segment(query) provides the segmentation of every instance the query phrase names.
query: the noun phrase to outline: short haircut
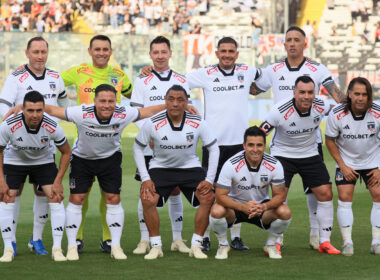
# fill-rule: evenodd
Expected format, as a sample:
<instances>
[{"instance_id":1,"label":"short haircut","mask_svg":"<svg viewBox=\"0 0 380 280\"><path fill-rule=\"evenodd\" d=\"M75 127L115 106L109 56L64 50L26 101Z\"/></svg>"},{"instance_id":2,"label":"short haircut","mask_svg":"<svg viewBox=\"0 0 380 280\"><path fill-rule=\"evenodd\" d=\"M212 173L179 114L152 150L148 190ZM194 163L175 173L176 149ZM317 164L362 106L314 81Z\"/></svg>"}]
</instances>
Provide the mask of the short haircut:
<instances>
[{"instance_id":1,"label":"short haircut","mask_svg":"<svg viewBox=\"0 0 380 280\"><path fill-rule=\"evenodd\" d=\"M295 87L297 87L297 85L299 82L308 83L313 83L314 87L315 85L315 84L312 78L309 76L303 75L305 76L300 76L296 79L295 83Z\"/></svg>"},{"instance_id":2,"label":"short haircut","mask_svg":"<svg viewBox=\"0 0 380 280\"><path fill-rule=\"evenodd\" d=\"M259 136L263 137L264 141L264 144L266 144L266 133L257 126L253 126L246 129L246 130L244 134L244 143L246 143L248 136Z\"/></svg>"},{"instance_id":3,"label":"short haircut","mask_svg":"<svg viewBox=\"0 0 380 280\"><path fill-rule=\"evenodd\" d=\"M217 44L217 48L219 48L221 44L227 43L231 43L235 45L236 48L238 48L238 44L237 44L236 40L235 40L231 37L223 37L223 38L219 40Z\"/></svg>"},{"instance_id":4,"label":"short haircut","mask_svg":"<svg viewBox=\"0 0 380 280\"><path fill-rule=\"evenodd\" d=\"M168 89L165 96L166 99L167 95L171 92L169 91L182 91L184 94L186 99L188 100L189 97L187 92L186 91L182 86L178 85L174 85Z\"/></svg>"},{"instance_id":5,"label":"short haircut","mask_svg":"<svg viewBox=\"0 0 380 280\"><path fill-rule=\"evenodd\" d=\"M303 36L304 37L306 37L306 35L304 31L304 30L299 27L295 26L290 26L287 30L285 34L286 34L291 31L296 31L300 32Z\"/></svg>"},{"instance_id":6,"label":"short haircut","mask_svg":"<svg viewBox=\"0 0 380 280\"><path fill-rule=\"evenodd\" d=\"M115 86L114 88L112 85L106 84L101 84L99 85L95 88L95 97L97 97L99 92L104 91L110 91L114 93L116 97L117 90L116 92Z\"/></svg>"},{"instance_id":7,"label":"short haircut","mask_svg":"<svg viewBox=\"0 0 380 280\"><path fill-rule=\"evenodd\" d=\"M157 36L157 37L153 39L150 43L150 52L152 49L152 45L155 44L159 44L164 43L168 46L169 50L171 49L170 40L163 36Z\"/></svg>"},{"instance_id":8,"label":"short haircut","mask_svg":"<svg viewBox=\"0 0 380 280\"><path fill-rule=\"evenodd\" d=\"M46 43L47 49L48 47L48 43L44 38L40 36L38 36L31 38L27 43L27 50L29 50L31 46L31 44L35 41L42 41Z\"/></svg>"},{"instance_id":9,"label":"short haircut","mask_svg":"<svg viewBox=\"0 0 380 280\"><path fill-rule=\"evenodd\" d=\"M26 102L30 102L34 103L41 102L44 104L45 104L45 101L43 96L40 92L36 91L31 91L25 94L27 95L24 96L23 105L25 107Z\"/></svg>"},{"instance_id":10,"label":"short haircut","mask_svg":"<svg viewBox=\"0 0 380 280\"><path fill-rule=\"evenodd\" d=\"M347 104L346 108L347 110L350 106L351 108L351 98L349 98L348 93L348 91L352 91L355 84L361 84L365 86L368 97L367 107L366 110L367 110L372 106L373 100L373 92L372 87L370 83L366 78L362 77L354 77L350 82L347 89Z\"/></svg>"},{"instance_id":11,"label":"short haircut","mask_svg":"<svg viewBox=\"0 0 380 280\"><path fill-rule=\"evenodd\" d=\"M95 40L108 41L110 45L111 49L112 48L111 41L109 37L104 35L97 35L93 37L90 41L89 49L90 48L91 50L92 46L92 45Z\"/></svg>"}]
</instances>

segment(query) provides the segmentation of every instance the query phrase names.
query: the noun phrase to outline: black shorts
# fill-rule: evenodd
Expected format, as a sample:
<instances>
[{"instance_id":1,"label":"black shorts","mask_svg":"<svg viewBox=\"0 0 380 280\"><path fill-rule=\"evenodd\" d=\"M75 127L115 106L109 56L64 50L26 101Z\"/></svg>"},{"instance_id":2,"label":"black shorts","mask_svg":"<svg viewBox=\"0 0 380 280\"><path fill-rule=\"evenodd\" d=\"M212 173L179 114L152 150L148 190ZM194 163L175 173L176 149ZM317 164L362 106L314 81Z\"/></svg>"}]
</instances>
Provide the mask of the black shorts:
<instances>
[{"instance_id":1,"label":"black shorts","mask_svg":"<svg viewBox=\"0 0 380 280\"><path fill-rule=\"evenodd\" d=\"M105 193L120 194L122 183L122 152L117 152L107 158L95 160L91 160L85 159L72 155L69 178L70 194L82 194L88 192L94 181L95 176L97 177L100 187Z\"/></svg>"},{"instance_id":2,"label":"black shorts","mask_svg":"<svg viewBox=\"0 0 380 280\"><path fill-rule=\"evenodd\" d=\"M152 158L154 157L151 156L144 156L145 160L145 164L148 171L149 169L149 163ZM141 181L140 173L139 172L137 168L136 169L135 177L135 180L140 181Z\"/></svg>"},{"instance_id":3,"label":"black shorts","mask_svg":"<svg viewBox=\"0 0 380 280\"><path fill-rule=\"evenodd\" d=\"M239 145L223 146L219 146L220 153L216 176L214 181L217 182L222 167L227 160L234 155L243 150L243 146L244 145L240 144ZM202 160L202 165L207 171L208 165L209 155L207 147L203 147Z\"/></svg>"},{"instance_id":4,"label":"black shorts","mask_svg":"<svg viewBox=\"0 0 380 280\"><path fill-rule=\"evenodd\" d=\"M157 207L161 207L165 204L167 200L174 188L178 186L189 202L193 207L199 206L199 202L195 195L196 189L200 182L204 180L206 176L206 173L204 169L200 167L183 169L177 168L154 168L149 170L149 174L151 178L155 185L156 193L160 195L160 198L157 204Z\"/></svg>"},{"instance_id":5,"label":"black shorts","mask_svg":"<svg viewBox=\"0 0 380 280\"><path fill-rule=\"evenodd\" d=\"M49 163L47 164L26 166L5 164L3 166L4 174L8 185L10 189L19 189L21 185L25 182L27 176L29 176L30 181L37 185L44 186L53 184L56 177L58 171L55 163Z\"/></svg>"},{"instance_id":6,"label":"black shorts","mask_svg":"<svg viewBox=\"0 0 380 280\"><path fill-rule=\"evenodd\" d=\"M281 162L284 170L285 184L289 189L293 176L298 173L301 176L304 188L304 192L307 193L309 189L323 185L331 183L328 171L320 155L317 155L312 157L306 158L287 158L278 156L274 156Z\"/></svg>"},{"instance_id":7,"label":"black shorts","mask_svg":"<svg viewBox=\"0 0 380 280\"><path fill-rule=\"evenodd\" d=\"M340 168L336 168L335 178L335 182L337 186L340 185L346 185L350 184L355 185L357 181L357 180L351 181L347 181L344 177L342 173L340 172ZM366 188L369 188L368 187L367 183L370 178L371 177L366 175L373 170L377 170L377 166L376 168L361 170L355 170L359 175L358 179L360 178L363 179L366 185Z\"/></svg>"},{"instance_id":8,"label":"black shorts","mask_svg":"<svg viewBox=\"0 0 380 280\"><path fill-rule=\"evenodd\" d=\"M322 161L324 161L323 148L323 147L322 143L318 143L318 152L322 159ZM311 187L305 186L304 184L303 188L304 186L304 190L305 194L308 194L312 193Z\"/></svg>"}]
</instances>

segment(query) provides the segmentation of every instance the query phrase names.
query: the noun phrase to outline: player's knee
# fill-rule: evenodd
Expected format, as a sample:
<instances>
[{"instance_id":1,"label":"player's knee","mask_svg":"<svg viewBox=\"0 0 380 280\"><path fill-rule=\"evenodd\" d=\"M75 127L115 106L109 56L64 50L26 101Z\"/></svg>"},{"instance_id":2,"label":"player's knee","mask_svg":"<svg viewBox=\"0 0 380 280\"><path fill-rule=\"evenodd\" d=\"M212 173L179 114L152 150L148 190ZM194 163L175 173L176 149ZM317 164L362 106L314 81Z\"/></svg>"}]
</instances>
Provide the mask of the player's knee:
<instances>
[{"instance_id":1,"label":"player's knee","mask_svg":"<svg viewBox=\"0 0 380 280\"><path fill-rule=\"evenodd\" d=\"M115 205L120 203L120 195L118 194L105 193L105 198L106 204L108 204Z\"/></svg>"},{"instance_id":2,"label":"player's knee","mask_svg":"<svg viewBox=\"0 0 380 280\"><path fill-rule=\"evenodd\" d=\"M209 206L210 207L212 206L215 200L215 196L213 192L210 192L206 194L200 194L198 199L199 199L200 204Z\"/></svg>"},{"instance_id":3,"label":"player's knee","mask_svg":"<svg viewBox=\"0 0 380 280\"><path fill-rule=\"evenodd\" d=\"M287 205L283 204L277 208L276 212L278 216L279 219L284 220L289 220L291 217L291 213L290 209Z\"/></svg>"},{"instance_id":4,"label":"player's knee","mask_svg":"<svg viewBox=\"0 0 380 280\"><path fill-rule=\"evenodd\" d=\"M330 183L329 185L325 185L318 187L314 190L313 189L315 196L316 196L318 201L331 201L333 197L332 189Z\"/></svg>"},{"instance_id":5,"label":"player's knee","mask_svg":"<svg viewBox=\"0 0 380 280\"><path fill-rule=\"evenodd\" d=\"M144 211L148 210L146 209L155 208L157 206L158 198L157 200L155 199L147 199L141 196L140 197L143 208Z\"/></svg>"},{"instance_id":6,"label":"player's knee","mask_svg":"<svg viewBox=\"0 0 380 280\"><path fill-rule=\"evenodd\" d=\"M219 219L224 217L226 212L226 209L222 206L216 203L212 206L210 213L211 217L216 218L214 219Z\"/></svg>"},{"instance_id":7,"label":"player's knee","mask_svg":"<svg viewBox=\"0 0 380 280\"><path fill-rule=\"evenodd\" d=\"M83 205L85 201L86 197L86 194L71 194L69 200L72 203L76 205Z\"/></svg>"}]
</instances>

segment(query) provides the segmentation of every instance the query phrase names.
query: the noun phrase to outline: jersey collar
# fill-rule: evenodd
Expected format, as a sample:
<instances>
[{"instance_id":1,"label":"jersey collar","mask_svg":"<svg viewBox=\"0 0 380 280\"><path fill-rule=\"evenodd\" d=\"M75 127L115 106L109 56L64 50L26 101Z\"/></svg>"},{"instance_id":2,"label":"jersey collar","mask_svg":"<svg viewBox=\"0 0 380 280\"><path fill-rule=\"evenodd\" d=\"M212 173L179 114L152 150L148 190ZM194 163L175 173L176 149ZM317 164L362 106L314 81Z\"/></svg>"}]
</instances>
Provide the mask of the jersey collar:
<instances>
[{"instance_id":1,"label":"jersey collar","mask_svg":"<svg viewBox=\"0 0 380 280\"><path fill-rule=\"evenodd\" d=\"M36 130L31 130L28 126L25 120L24 114L22 112L22 120L25 126L26 131L28 132L26 133L33 134L38 134L39 130L41 126L42 120L41 121Z\"/></svg>"},{"instance_id":2,"label":"jersey collar","mask_svg":"<svg viewBox=\"0 0 380 280\"><path fill-rule=\"evenodd\" d=\"M152 68L152 73L157 76L157 78L161 81L169 81L171 77L173 71L170 68L169 73L167 77L161 77L160 74L153 69Z\"/></svg>"},{"instance_id":3,"label":"jersey collar","mask_svg":"<svg viewBox=\"0 0 380 280\"><path fill-rule=\"evenodd\" d=\"M367 111L362 114L363 115L357 116L353 113L353 112L351 108L351 106L348 107L350 108L348 108L352 116L352 117L355 121L359 121L364 119L366 115Z\"/></svg>"},{"instance_id":4,"label":"jersey collar","mask_svg":"<svg viewBox=\"0 0 380 280\"><path fill-rule=\"evenodd\" d=\"M285 58L285 63L289 71L299 71L301 67L302 67L306 60L306 57L304 57L304 58L300 65L299 65L295 68L290 66L289 62L288 64L288 60L289 59Z\"/></svg>"},{"instance_id":5,"label":"jersey collar","mask_svg":"<svg viewBox=\"0 0 380 280\"><path fill-rule=\"evenodd\" d=\"M46 67L44 70L43 74L40 76L39 77L35 75L35 73L31 71L29 67L27 66L29 65L25 65L25 69L30 73L35 80L43 80L45 79Z\"/></svg>"},{"instance_id":6,"label":"jersey collar","mask_svg":"<svg viewBox=\"0 0 380 280\"><path fill-rule=\"evenodd\" d=\"M228 73L223 70L220 66L219 63L217 66L220 72L225 76L233 76L234 74L235 69L236 65L235 64L232 70L231 73Z\"/></svg>"},{"instance_id":7,"label":"jersey collar","mask_svg":"<svg viewBox=\"0 0 380 280\"><path fill-rule=\"evenodd\" d=\"M300 117L309 117L311 112L311 108L312 106L310 107L308 112L307 113L303 113L298 110L295 103L295 99L294 98L292 99L293 105L293 106L297 112Z\"/></svg>"},{"instance_id":8,"label":"jersey collar","mask_svg":"<svg viewBox=\"0 0 380 280\"><path fill-rule=\"evenodd\" d=\"M260 168L260 167L262 163L263 157L260 162L256 168L252 168L246 158L246 155L244 151L244 159L246 163L246 165L249 171L252 172L257 172L255 173L259 172Z\"/></svg>"},{"instance_id":9,"label":"jersey collar","mask_svg":"<svg viewBox=\"0 0 380 280\"><path fill-rule=\"evenodd\" d=\"M103 125L110 124L110 122L113 116L113 113L111 116L108 120L102 120L98 119L96 111L96 107L94 104L94 110L95 116L99 124Z\"/></svg>"},{"instance_id":10,"label":"jersey collar","mask_svg":"<svg viewBox=\"0 0 380 280\"><path fill-rule=\"evenodd\" d=\"M173 131L182 131L185 121L186 117L186 113L185 111L182 119L181 124L179 127L174 126L174 125L170 119L167 113L167 110L166 113L166 118L167 118L170 125Z\"/></svg>"}]
</instances>

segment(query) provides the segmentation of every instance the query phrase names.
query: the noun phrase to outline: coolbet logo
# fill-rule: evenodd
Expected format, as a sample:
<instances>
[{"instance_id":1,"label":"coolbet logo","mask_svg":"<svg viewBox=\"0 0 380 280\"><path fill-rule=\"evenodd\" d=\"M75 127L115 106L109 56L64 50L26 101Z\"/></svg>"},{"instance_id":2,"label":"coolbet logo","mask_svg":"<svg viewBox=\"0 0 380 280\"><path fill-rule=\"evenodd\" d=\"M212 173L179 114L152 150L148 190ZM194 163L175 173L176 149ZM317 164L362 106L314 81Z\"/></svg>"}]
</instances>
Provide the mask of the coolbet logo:
<instances>
[{"instance_id":1,"label":"coolbet logo","mask_svg":"<svg viewBox=\"0 0 380 280\"><path fill-rule=\"evenodd\" d=\"M266 161L265 160L263 164L268 170L273 171L275 168L273 166Z\"/></svg>"},{"instance_id":2,"label":"coolbet logo","mask_svg":"<svg viewBox=\"0 0 380 280\"><path fill-rule=\"evenodd\" d=\"M284 116L284 119L287 120L288 120L293 113L294 113L295 109L292 107L291 107Z\"/></svg>"},{"instance_id":3,"label":"coolbet logo","mask_svg":"<svg viewBox=\"0 0 380 280\"><path fill-rule=\"evenodd\" d=\"M29 73L27 72L25 72L19 79L19 80L22 84L23 82L24 81L29 77Z\"/></svg>"},{"instance_id":4,"label":"coolbet logo","mask_svg":"<svg viewBox=\"0 0 380 280\"><path fill-rule=\"evenodd\" d=\"M193 122L195 121L187 120L185 123L190 126L196 128L200 127L199 126L199 123Z\"/></svg>"},{"instance_id":5,"label":"coolbet logo","mask_svg":"<svg viewBox=\"0 0 380 280\"><path fill-rule=\"evenodd\" d=\"M236 173L238 173L241 168L245 165L245 161L243 160L241 160L238 165L237 165L235 169Z\"/></svg>"},{"instance_id":6,"label":"coolbet logo","mask_svg":"<svg viewBox=\"0 0 380 280\"><path fill-rule=\"evenodd\" d=\"M156 132L158 130L167 124L167 119L165 119L161 121L157 124L155 126Z\"/></svg>"},{"instance_id":7,"label":"coolbet logo","mask_svg":"<svg viewBox=\"0 0 380 280\"><path fill-rule=\"evenodd\" d=\"M12 134L13 133L18 129L23 126L23 125L22 121L17 122L11 129Z\"/></svg>"},{"instance_id":8,"label":"coolbet logo","mask_svg":"<svg viewBox=\"0 0 380 280\"><path fill-rule=\"evenodd\" d=\"M95 118L94 113L84 113L83 115L83 119L94 118L94 116Z\"/></svg>"},{"instance_id":9,"label":"coolbet logo","mask_svg":"<svg viewBox=\"0 0 380 280\"><path fill-rule=\"evenodd\" d=\"M126 118L126 114L122 113L115 113L113 117L115 118L124 119Z\"/></svg>"},{"instance_id":10,"label":"coolbet logo","mask_svg":"<svg viewBox=\"0 0 380 280\"><path fill-rule=\"evenodd\" d=\"M44 123L40 126L46 129L49 133L54 133L55 131L55 129L51 127L51 126L46 123Z\"/></svg>"}]
</instances>

